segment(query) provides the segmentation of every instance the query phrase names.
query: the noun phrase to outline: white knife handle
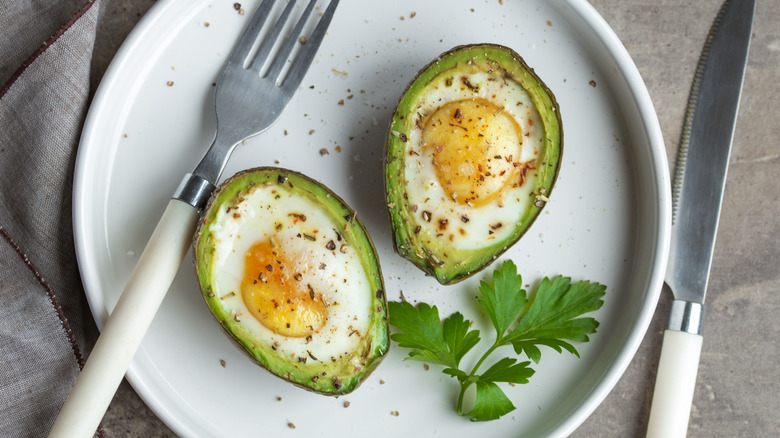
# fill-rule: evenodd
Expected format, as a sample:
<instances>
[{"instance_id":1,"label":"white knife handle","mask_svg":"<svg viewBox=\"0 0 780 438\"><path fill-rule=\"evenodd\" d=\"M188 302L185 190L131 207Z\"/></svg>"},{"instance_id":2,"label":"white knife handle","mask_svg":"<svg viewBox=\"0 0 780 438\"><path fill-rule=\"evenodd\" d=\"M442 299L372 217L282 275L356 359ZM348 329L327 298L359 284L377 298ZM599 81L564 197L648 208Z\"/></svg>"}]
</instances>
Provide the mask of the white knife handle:
<instances>
[{"instance_id":1,"label":"white knife handle","mask_svg":"<svg viewBox=\"0 0 780 438\"><path fill-rule=\"evenodd\" d=\"M197 221L197 209L183 202L173 198L169 203L140 258L138 263L94 347L69 397L66 401L48 437L92 437L113 397L128 367L174 278L190 246Z\"/></svg>"},{"instance_id":2,"label":"white knife handle","mask_svg":"<svg viewBox=\"0 0 780 438\"><path fill-rule=\"evenodd\" d=\"M665 330L649 420L647 438L673 438L686 436L690 414L703 339L702 335L675 330Z\"/></svg>"}]
</instances>

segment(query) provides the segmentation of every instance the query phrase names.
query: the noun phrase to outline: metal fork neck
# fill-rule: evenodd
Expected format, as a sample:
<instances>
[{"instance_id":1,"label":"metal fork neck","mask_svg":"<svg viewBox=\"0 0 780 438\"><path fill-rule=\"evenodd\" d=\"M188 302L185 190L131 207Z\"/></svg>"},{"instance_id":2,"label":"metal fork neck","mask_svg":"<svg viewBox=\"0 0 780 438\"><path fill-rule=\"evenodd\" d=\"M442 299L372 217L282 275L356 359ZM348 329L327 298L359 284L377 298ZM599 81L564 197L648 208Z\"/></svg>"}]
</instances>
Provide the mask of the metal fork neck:
<instances>
[{"instance_id":1,"label":"metal fork neck","mask_svg":"<svg viewBox=\"0 0 780 438\"><path fill-rule=\"evenodd\" d=\"M233 149L242 139L229 135L234 130L224 129L228 134L224 135L220 135L221 131L218 128L214 141L192 173L216 185L225 167Z\"/></svg>"}]
</instances>

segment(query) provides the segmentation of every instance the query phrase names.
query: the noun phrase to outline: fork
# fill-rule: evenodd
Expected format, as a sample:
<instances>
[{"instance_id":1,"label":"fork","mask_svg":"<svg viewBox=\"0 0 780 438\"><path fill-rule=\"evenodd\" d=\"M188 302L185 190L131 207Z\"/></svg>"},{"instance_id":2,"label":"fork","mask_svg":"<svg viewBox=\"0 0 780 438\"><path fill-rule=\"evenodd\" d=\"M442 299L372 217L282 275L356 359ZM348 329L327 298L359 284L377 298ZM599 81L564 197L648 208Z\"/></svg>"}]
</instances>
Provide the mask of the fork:
<instances>
[{"instance_id":1,"label":"fork","mask_svg":"<svg viewBox=\"0 0 780 438\"><path fill-rule=\"evenodd\" d=\"M189 249L200 211L205 207L235 146L243 141L268 129L280 116L303 79L324 37L339 0L331 0L309 38L301 36L308 18L313 11L317 0L310 0L289 35L279 38L293 11L296 0L263 0L233 50L216 83L215 98L217 129L214 141L193 172L185 175L168 204L72 390L50 432L49 437L91 437L95 432L149 326ZM288 1L287 5L253 55L261 30L275 3ZM295 55L293 51L299 42L301 46ZM276 55L271 53L278 44Z\"/></svg>"}]
</instances>

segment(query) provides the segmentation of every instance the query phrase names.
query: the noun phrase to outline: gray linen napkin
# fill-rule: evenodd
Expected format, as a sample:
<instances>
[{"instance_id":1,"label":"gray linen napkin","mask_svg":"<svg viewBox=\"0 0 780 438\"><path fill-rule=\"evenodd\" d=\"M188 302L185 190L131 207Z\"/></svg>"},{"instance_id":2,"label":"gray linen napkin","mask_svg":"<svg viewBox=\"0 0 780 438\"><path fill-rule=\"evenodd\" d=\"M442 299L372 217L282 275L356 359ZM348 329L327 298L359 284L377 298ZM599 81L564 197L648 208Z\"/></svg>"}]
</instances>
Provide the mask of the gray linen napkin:
<instances>
[{"instance_id":1,"label":"gray linen napkin","mask_svg":"<svg viewBox=\"0 0 780 438\"><path fill-rule=\"evenodd\" d=\"M74 164L81 129L88 106L90 93L89 73L102 0L39 0L19 1L1 0L0 5L0 364L0 436L39 437L47 434L76 379L85 354L85 317L82 288L78 272L73 241L71 215L71 195Z\"/></svg>"}]
</instances>

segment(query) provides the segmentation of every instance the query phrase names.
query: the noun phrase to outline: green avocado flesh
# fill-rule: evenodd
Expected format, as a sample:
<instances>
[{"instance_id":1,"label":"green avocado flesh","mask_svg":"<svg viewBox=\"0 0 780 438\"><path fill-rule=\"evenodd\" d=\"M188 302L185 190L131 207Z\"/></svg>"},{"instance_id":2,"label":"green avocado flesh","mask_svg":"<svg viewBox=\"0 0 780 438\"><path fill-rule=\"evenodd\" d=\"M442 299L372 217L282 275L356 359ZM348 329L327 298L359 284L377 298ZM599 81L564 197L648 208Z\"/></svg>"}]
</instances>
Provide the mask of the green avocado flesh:
<instances>
[{"instance_id":1,"label":"green avocado flesh","mask_svg":"<svg viewBox=\"0 0 780 438\"><path fill-rule=\"evenodd\" d=\"M490 44L459 46L442 55L420 71L401 98L393 116L387 137L384 166L385 190L396 252L443 284L455 283L483 269L521 238L547 203L560 166L563 134L559 107L551 91L517 53L506 47Z\"/></svg>"},{"instance_id":2,"label":"green avocado flesh","mask_svg":"<svg viewBox=\"0 0 780 438\"><path fill-rule=\"evenodd\" d=\"M195 266L201 290L210 311L230 336L251 359L274 374L303 388L327 395L339 395L351 392L377 367L389 348L387 305L379 262L371 239L352 209L325 186L299 173L279 168L256 168L237 174L220 186L202 215L194 245Z\"/></svg>"}]
</instances>

